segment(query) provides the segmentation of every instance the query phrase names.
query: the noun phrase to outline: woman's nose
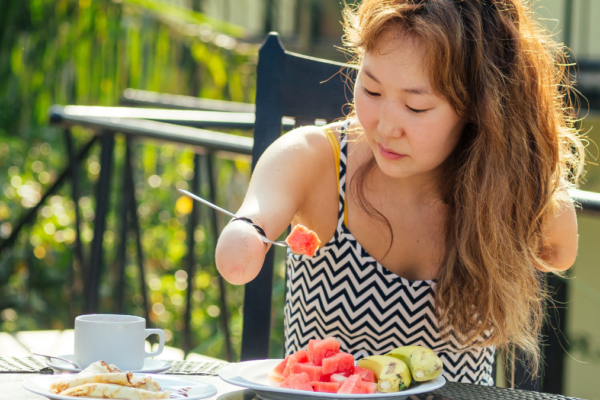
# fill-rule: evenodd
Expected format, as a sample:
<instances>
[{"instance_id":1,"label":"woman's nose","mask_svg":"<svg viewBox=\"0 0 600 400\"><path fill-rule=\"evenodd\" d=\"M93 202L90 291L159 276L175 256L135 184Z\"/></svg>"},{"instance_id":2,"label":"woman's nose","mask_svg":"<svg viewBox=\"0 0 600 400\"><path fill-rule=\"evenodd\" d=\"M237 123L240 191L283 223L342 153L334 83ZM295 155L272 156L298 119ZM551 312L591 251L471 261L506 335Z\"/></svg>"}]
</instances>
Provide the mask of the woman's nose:
<instances>
[{"instance_id":1,"label":"woman's nose","mask_svg":"<svg viewBox=\"0 0 600 400\"><path fill-rule=\"evenodd\" d=\"M393 105L388 105L382 107L379 118L378 130L380 134L389 137L401 137L404 133L404 122L401 117L400 113L397 106Z\"/></svg>"}]
</instances>

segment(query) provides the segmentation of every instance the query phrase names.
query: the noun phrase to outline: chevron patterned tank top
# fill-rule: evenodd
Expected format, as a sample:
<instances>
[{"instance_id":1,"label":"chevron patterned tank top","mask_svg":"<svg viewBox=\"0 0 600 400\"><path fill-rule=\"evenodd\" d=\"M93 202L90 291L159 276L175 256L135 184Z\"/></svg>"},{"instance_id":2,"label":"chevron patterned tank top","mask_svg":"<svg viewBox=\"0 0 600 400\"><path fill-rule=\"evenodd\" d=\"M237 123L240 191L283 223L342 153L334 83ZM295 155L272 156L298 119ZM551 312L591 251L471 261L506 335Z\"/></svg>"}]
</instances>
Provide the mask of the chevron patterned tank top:
<instances>
[{"instance_id":1,"label":"chevron patterned tank top","mask_svg":"<svg viewBox=\"0 0 600 400\"><path fill-rule=\"evenodd\" d=\"M346 207L345 202L347 149L346 122L343 127L339 145L334 133L328 126L324 129L333 147L338 169L339 193L339 207L337 228L333 238L312 257L292 254L288 250L286 300L284 313L285 325L285 349L287 355L306 347L310 339L322 338L332 336L340 340L342 349L359 358L374 354L382 354L404 345L421 345L431 348L442 359L444 366L444 376L448 381L493 385L491 374L495 348L466 346L451 337L442 340L434 310L435 280L409 281L389 271L368 254L355 239L345 224Z\"/></svg>"}]
</instances>

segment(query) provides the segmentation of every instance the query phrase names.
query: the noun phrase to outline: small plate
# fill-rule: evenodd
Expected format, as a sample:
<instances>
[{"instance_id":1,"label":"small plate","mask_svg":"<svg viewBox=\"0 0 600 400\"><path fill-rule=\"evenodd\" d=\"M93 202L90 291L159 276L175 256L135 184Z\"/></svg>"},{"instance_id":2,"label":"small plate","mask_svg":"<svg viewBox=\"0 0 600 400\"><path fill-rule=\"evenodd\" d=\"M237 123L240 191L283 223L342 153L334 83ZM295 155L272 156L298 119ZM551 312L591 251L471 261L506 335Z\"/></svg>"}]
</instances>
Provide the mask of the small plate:
<instances>
[{"instance_id":1,"label":"small plate","mask_svg":"<svg viewBox=\"0 0 600 400\"><path fill-rule=\"evenodd\" d=\"M197 400L213 396L217 393L217 389L212 385L207 383L190 380L184 378L161 375L153 375L152 378L165 390L170 390L175 392L183 388L190 388L187 392L186 400ZM24 388L32 392L46 397L50 399L61 400L73 400L75 397L63 396L54 393L49 390L51 382L64 379L69 375L61 375L59 376L38 376L26 379L23 383ZM135 377L142 378L149 376L145 374L134 374ZM182 398L185 396L172 396L172 398ZM80 397L84 399L89 397Z\"/></svg>"},{"instance_id":2,"label":"small plate","mask_svg":"<svg viewBox=\"0 0 600 400\"><path fill-rule=\"evenodd\" d=\"M171 364L168 361L150 358L144 358L144 365L141 370L131 371L129 372L146 373L157 373L165 371L171 368ZM63 371L76 372L81 372L81 369L75 367L63 361L53 358L46 359L46 364L50 367L59 370ZM58 357L64 358L68 360L74 361L74 355L61 355Z\"/></svg>"},{"instance_id":3,"label":"small plate","mask_svg":"<svg viewBox=\"0 0 600 400\"><path fill-rule=\"evenodd\" d=\"M373 394L344 394L316 392L279 388L273 382L268 379L268 375L272 369L282 361L282 359L271 359L269 360L259 360L243 362L227 366L219 371L219 377L223 380L231 384L247 388L254 390L259 397L265 400L287 400L297 399L303 396L306 400L329 399L343 399L394 400L400 399L409 396L429 392L440 388L444 386L447 381L441 375L430 381L418 383L413 381L409 389L397 392L387 393L377 392Z\"/></svg>"}]
</instances>

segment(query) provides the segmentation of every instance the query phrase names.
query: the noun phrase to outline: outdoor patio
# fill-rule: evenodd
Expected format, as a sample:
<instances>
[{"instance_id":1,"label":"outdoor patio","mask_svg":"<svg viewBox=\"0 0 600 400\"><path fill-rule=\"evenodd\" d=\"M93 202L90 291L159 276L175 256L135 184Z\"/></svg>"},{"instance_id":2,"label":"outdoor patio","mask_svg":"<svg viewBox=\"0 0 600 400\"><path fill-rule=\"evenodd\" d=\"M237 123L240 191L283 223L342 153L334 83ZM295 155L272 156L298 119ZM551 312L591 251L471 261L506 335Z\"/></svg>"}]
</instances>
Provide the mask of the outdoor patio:
<instances>
[{"instance_id":1,"label":"outdoor patio","mask_svg":"<svg viewBox=\"0 0 600 400\"><path fill-rule=\"evenodd\" d=\"M275 36L267 37L269 30L281 28L280 38L286 48L332 60L333 37L339 33L329 20L338 20L336 2L315 3L294 13L290 5L264 0L267 11L260 22L245 26L242 6L223 9L225 3L206 2L203 9L195 5L182 14L177 2L149 1L147 8L134 1L81 0L76 8L0 5L0 29L11 21L31 20L32 27L14 22L14 31L0 31L0 88L7 88L0 98L0 233L0 357L30 358L30 349L55 356L74 354L74 317L90 313L137 314L167 333L167 346L157 359L211 364L283 357L283 306L285 299L285 251L270 251L259 279L243 287L228 284L216 271L214 256L215 241L228 218L181 195L176 189L187 189L228 210L236 210L241 203L256 159L277 136L303 124L321 125L341 117L348 94L343 78L327 79L344 64L314 59L275 48ZM577 202L580 245L577 262L566 278L546 277L556 305L549 305L543 345L544 362L536 393L502 388L535 389L525 369L497 355L494 376L498 388L488 389L456 384L434 393L430 400L469 398L539 398L592 397L599 368L600 297L597 234L600 230L600 168L591 163L581 190L570 193ZM590 114L577 126L595 143L600 143L597 128L600 116L600 54L590 46L577 61L581 92L589 102ZM267 94L261 80L259 46L266 37L274 47L263 50L289 64L276 74L299 80ZM600 9L561 0L559 6L547 1L550 11L562 10L569 40L583 46L585 34L572 27L577 14L582 27L585 10L600 16ZM14 400L39 398L21 388L24 380L45 368L45 359L35 358L37 367L25 375L9 368L0 373L0 383ZM216 385L218 400L253 400L255 393L199 373L190 379ZM336 94L328 104L311 102L296 86L309 93L313 86ZM319 13L309 25L300 22ZM593 144L587 150L598 156Z\"/></svg>"}]
</instances>

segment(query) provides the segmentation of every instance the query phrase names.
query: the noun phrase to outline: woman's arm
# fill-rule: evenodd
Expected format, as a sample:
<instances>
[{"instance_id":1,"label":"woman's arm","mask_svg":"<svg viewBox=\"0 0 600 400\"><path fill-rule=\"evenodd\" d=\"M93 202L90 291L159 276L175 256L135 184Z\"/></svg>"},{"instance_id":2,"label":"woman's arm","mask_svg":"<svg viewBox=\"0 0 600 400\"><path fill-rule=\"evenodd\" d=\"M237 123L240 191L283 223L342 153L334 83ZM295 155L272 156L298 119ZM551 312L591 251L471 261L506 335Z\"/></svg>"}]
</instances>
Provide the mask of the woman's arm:
<instances>
[{"instance_id":1,"label":"woman's arm","mask_svg":"<svg viewBox=\"0 0 600 400\"><path fill-rule=\"evenodd\" d=\"M290 224L293 218L300 210L314 182L326 168L331 168L333 156L329 142L323 131L316 127L304 127L285 134L271 145L262 156L255 167L245 199L236 216L251 218L254 223L262 227L269 239L274 240L279 237ZM219 271L226 280L234 284L244 284L255 278L260 271L268 248L260 239L255 229L242 221L233 221L226 226L219 237L216 249L216 264Z\"/></svg>"},{"instance_id":2,"label":"woman's arm","mask_svg":"<svg viewBox=\"0 0 600 400\"><path fill-rule=\"evenodd\" d=\"M548 222L546 233L547 239L542 252L542 258L554 268L563 271L567 270L574 264L577 254L578 244L577 221L575 209L573 205L570 201L564 201L553 217Z\"/></svg>"}]
</instances>

